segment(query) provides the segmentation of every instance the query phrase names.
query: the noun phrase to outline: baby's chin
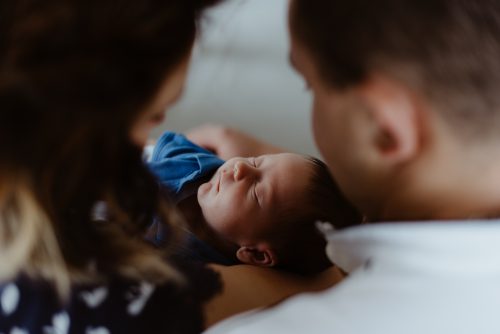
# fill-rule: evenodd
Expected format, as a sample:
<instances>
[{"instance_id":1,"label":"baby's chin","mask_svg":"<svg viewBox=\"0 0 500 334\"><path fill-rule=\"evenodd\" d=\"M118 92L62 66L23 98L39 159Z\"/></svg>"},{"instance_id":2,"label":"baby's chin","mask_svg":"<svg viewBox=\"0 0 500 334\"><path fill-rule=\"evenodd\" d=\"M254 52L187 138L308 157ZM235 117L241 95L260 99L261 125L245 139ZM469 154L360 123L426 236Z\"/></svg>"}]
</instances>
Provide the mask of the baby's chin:
<instances>
[{"instance_id":1,"label":"baby's chin","mask_svg":"<svg viewBox=\"0 0 500 334\"><path fill-rule=\"evenodd\" d=\"M215 173L208 182L206 182L202 184L198 187L197 193L198 203L206 197L209 196L211 191L215 191L215 189L212 189L216 186L217 180L217 173Z\"/></svg>"},{"instance_id":2,"label":"baby's chin","mask_svg":"<svg viewBox=\"0 0 500 334\"><path fill-rule=\"evenodd\" d=\"M197 193L197 199L198 203L202 210L202 211L209 208L212 205L216 195L216 183L213 182L213 180L209 180L211 181L201 184L198 188Z\"/></svg>"},{"instance_id":3,"label":"baby's chin","mask_svg":"<svg viewBox=\"0 0 500 334\"><path fill-rule=\"evenodd\" d=\"M197 192L197 197L198 201L200 204L201 205L205 197L208 196L208 195L210 191L213 186L210 182L206 182L199 186Z\"/></svg>"}]
</instances>

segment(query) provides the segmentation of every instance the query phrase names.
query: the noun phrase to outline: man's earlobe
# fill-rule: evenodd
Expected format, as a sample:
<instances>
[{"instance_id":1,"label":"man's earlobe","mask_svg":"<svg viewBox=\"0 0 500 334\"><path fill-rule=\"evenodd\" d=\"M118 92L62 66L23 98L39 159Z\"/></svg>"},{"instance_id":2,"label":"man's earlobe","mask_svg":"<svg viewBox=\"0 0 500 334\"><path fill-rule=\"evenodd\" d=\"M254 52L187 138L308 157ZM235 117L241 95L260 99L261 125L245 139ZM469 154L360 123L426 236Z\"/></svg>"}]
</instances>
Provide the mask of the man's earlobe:
<instances>
[{"instance_id":1,"label":"man's earlobe","mask_svg":"<svg viewBox=\"0 0 500 334\"><path fill-rule=\"evenodd\" d=\"M374 143L382 156L394 162L403 162L412 158L418 152L421 133L420 114L421 110L416 98L412 92L408 87L397 81L381 75L372 75L362 87L358 91L367 105L371 113L377 129L374 140Z\"/></svg>"},{"instance_id":2,"label":"man's earlobe","mask_svg":"<svg viewBox=\"0 0 500 334\"><path fill-rule=\"evenodd\" d=\"M269 246L265 245L259 245L255 246L241 246L237 251L236 255L239 261L246 264L254 265L264 267L271 267L275 266L277 262L275 253Z\"/></svg>"}]
</instances>

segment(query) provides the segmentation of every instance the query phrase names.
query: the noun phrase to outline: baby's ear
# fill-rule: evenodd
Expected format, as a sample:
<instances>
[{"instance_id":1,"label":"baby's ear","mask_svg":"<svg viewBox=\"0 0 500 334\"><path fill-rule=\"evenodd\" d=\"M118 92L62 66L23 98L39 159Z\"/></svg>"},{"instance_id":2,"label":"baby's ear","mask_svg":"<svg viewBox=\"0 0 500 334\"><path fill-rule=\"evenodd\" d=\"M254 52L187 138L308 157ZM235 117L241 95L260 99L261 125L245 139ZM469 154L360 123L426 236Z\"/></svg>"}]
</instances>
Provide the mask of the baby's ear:
<instances>
[{"instance_id":1,"label":"baby's ear","mask_svg":"<svg viewBox=\"0 0 500 334\"><path fill-rule=\"evenodd\" d=\"M237 259L243 263L257 266L266 267L272 267L276 265L277 261L276 254L270 246L266 244L257 244L259 245L247 246L241 246L236 253Z\"/></svg>"}]
</instances>

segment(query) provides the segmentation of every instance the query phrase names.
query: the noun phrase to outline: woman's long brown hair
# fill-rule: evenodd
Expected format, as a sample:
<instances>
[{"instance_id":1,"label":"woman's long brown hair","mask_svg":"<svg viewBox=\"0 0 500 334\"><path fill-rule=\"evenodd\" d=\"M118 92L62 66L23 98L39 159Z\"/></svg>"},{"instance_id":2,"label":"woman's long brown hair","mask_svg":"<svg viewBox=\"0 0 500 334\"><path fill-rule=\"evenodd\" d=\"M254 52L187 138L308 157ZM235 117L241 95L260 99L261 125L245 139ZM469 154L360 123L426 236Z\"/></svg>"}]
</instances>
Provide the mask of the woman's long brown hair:
<instances>
[{"instance_id":1,"label":"woman's long brown hair","mask_svg":"<svg viewBox=\"0 0 500 334\"><path fill-rule=\"evenodd\" d=\"M187 58L194 42L201 11L216 0L1 0L0 5L0 263L0 278L12 277L22 272L53 280L63 295L78 277L95 279L117 274L159 282L178 276L143 240L145 229L156 215L174 231L177 218L164 202L154 179L141 161L141 149L132 144L129 135L132 124L151 101L168 75ZM96 202L105 202L110 219L106 222L93 222L92 212Z\"/></svg>"}]
</instances>

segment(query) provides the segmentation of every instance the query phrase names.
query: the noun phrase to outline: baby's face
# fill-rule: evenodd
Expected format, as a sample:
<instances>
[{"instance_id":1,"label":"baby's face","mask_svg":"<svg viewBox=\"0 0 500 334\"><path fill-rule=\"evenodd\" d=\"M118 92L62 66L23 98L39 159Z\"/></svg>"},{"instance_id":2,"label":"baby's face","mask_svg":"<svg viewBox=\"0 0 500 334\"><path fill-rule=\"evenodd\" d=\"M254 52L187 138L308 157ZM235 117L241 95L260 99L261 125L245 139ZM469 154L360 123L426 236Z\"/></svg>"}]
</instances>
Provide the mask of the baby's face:
<instances>
[{"instance_id":1,"label":"baby's face","mask_svg":"<svg viewBox=\"0 0 500 334\"><path fill-rule=\"evenodd\" d=\"M253 238L275 221L274 214L278 208L294 207L301 204L312 173L312 164L304 157L296 154L284 153L248 158L234 158L229 160L217 170L210 181L200 186L198 190L198 201L207 222L218 233L232 241L239 244L254 242Z\"/></svg>"}]
</instances>

